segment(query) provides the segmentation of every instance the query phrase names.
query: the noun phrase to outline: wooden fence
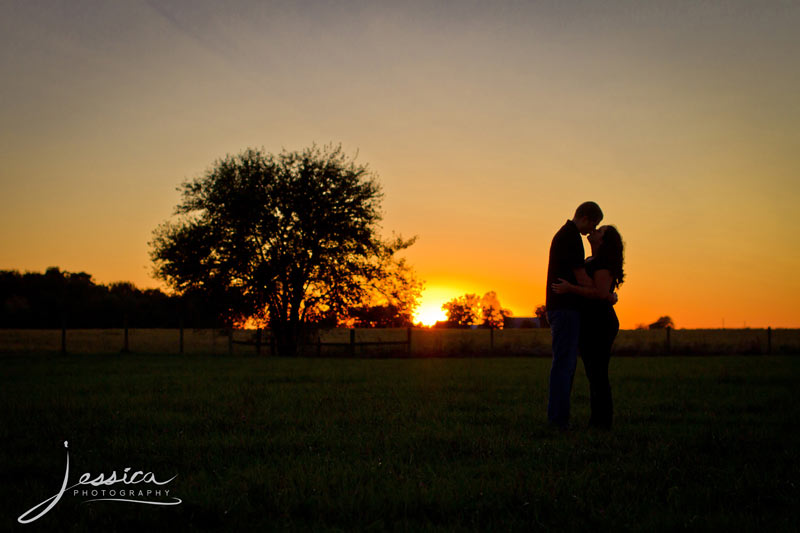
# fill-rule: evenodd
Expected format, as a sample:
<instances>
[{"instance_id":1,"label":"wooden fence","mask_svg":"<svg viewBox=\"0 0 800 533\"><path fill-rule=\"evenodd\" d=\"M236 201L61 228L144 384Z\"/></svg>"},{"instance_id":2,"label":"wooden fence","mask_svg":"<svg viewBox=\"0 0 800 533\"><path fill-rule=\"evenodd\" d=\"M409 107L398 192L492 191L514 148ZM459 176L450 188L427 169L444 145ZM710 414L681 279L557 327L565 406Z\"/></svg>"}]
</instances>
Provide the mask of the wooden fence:
<instances>
[{"instance_id":1,"label":"wooden fence","mask_svg":"<svg viewBox=\"0 0 800 533\"><path fill-rule=\"evenodd\" d=\"M305 332L300 348L301 355L322 357L353 356L453 356L498 355L551 356L551 338L549 329L447 329L397 328L393 329L331 329ZM0 353L134 353L249 354L268 356L277 353L274 340L269 330L253 330L139 329L126 327L121 329L0 330ZM800 354L800 329L760 329L692 330L621 330L615 342L614 351L617 355L768 354Z\"/></svg>"}]
</instances>

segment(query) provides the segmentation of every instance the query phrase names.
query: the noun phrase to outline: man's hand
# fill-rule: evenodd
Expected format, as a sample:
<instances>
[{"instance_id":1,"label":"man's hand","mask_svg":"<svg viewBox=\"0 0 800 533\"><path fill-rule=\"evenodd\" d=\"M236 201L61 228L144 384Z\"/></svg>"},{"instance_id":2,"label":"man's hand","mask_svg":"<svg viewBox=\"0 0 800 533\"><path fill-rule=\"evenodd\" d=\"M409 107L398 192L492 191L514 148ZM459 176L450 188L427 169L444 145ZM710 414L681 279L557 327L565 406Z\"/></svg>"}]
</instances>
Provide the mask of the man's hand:
<instances>
[{"instance_id":1,"label":"man's hand","mask_svg":"<svg viewBox=\"0 0 800 533\"><path fill-rule=\"evenodd\" d=\"M616 292L612 292L614 293L610 293L607 299L612 305L616 305L616 304L618 301L618 296Z\"/></svg>"},{"instance_id":2,"label":"man's hand","mask_svg":"<svg viewBox=\"0 0 800 533\"><path fill-rule=\"evenodd\" d=\"M551 284L551 287L554 293L559 294L564 294L572 292L572 284L560 277L557 282Z\"/></svg>"}]
</instances>

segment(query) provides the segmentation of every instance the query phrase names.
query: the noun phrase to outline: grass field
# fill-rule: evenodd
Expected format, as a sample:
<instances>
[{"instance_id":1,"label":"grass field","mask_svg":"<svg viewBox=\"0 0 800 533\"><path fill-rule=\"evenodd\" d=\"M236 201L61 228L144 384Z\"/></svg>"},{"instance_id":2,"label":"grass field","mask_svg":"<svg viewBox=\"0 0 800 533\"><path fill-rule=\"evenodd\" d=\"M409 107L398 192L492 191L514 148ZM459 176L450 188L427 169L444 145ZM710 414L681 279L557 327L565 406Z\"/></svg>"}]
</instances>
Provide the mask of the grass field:
<instances>
[{"instance_id":1,"label":"grass field","mask_svg":"<svg viewBox=\"0 0 800 533\"><path fill-rule=\"evenodd\" d=\"M249 529L536 530L797 529L800 517L800 430L800 356L615 358L611 366L616 418L613 432L587 430L589 387L579 367L573 393L573 430L562 434L544 425L549 361L541 358L441 359L297 359L213 356L101 355L61 356L26 354L1 357L0 396L3 407L0 459L3 474L0 529L72 531ZM168 487L184 503L171 507L114 502L82 503L86 499L66 494L52 510L30 525L18 525L16 517L57 492L65 474L65 440L69 441L70 485L84 472L109 474L127 467L154 472L159 481L178 474Z\"/></svg>"}]
</instances>

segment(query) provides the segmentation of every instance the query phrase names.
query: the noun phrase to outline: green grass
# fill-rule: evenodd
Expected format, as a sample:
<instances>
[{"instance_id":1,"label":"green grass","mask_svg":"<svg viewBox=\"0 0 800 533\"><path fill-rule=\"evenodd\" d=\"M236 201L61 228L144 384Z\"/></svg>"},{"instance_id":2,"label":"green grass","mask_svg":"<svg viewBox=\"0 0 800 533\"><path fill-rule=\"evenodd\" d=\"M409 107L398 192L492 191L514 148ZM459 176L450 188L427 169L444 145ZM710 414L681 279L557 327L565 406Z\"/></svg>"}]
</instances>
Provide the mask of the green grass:
<instances>
[{"instance_id":1,"label":"green grass","mask_svg":"<svg viewBox=\"0 0 800 533\"><path fill-rule=\"evenodd\" d=\"M796 529L799 522L800 410L800 357L614 358L611 367L616 426L612 432L588 431L588 386L580 364L573 391L573 431L554 432L544 425L549 360L529 358L461 359L308 359L118 354L70 356L16 355L1 357L0 397L3 407L0 458L3 473L1 529L111 530L176 529L377 529L558 530ZM64 439L70 442L71 485L82 472L107 473L127 467L153 471L160 480L179 474L169 487L184 504L165 508L113 502L82 503L83 499L66 494L56 507L29 527L15 523L19 514L57 492L64 475Z\"/></svg>"}]
</instances>

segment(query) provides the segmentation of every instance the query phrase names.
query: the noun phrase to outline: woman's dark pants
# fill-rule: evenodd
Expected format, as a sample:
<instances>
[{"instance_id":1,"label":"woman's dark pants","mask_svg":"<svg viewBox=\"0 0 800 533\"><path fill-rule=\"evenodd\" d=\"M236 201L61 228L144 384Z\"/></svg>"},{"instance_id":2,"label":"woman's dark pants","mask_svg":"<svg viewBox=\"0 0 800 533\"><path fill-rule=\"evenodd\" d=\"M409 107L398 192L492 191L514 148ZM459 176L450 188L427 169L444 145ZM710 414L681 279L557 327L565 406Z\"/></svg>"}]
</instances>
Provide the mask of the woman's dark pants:
<instances>
[{"instance_id":1,"label":"woman's dark pants","mask_svg":"<svg viewBox=\"0 0 800 533\"><path fill-rule=\"evenodd\" d=\"M613 420L613 406L608 372L611 350L614 341L619 329L619 323L614 310L610 309L599 313L583 314L581 318L581 326L579 348L580 353L590 385L590 396L591 414L589 425L593 427L604 428L610 428Z\"/></svg>"}]
</instances>

